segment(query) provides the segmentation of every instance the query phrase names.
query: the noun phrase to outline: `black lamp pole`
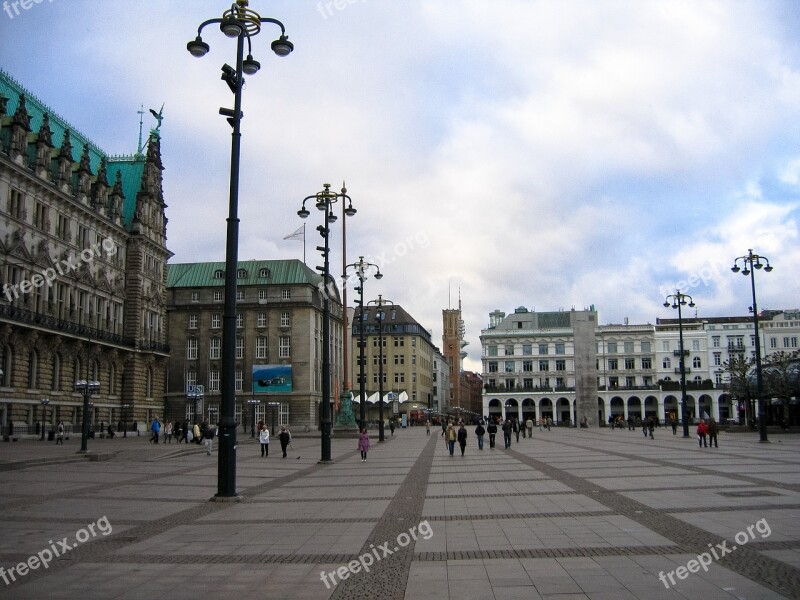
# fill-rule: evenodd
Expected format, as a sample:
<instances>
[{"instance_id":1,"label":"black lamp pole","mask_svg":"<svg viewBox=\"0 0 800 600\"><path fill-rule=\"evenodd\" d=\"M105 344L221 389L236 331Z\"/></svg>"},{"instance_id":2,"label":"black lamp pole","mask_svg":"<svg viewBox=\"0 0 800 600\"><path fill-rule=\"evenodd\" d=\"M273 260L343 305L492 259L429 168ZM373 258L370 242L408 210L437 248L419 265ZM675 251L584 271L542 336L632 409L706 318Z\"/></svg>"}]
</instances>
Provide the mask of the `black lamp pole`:
<instances>
[{"instance_id":1,"label":"black lamp pole","mask_svg":"<svg viewBox=\"0 0 800 600\"><path fill-rule=\"evenodd\" d=\"M383 346L383 332L384 306L394 306L393 302L382 298L382 295L379 295L377 300L370 301L369 304L375 304L378 308L377 318L378 322L379 348L379 439L379 443L385 440L385 431L383 411L383 380L384 374L383 363L384 359Z\"/></svg>"},{"instance_id":2,"label":"black lamp pole","mask_svg":"<svg viewBox=\"0 0 800 600\"><path fill-rule=\"evenodd\" d=\"M364 322L363 320L364 310L363 298L364 294L364 282L367 278L367 271L373 266L377 271L373 278L380 279L383 277L378 265L364 260L364 256L360 256L358 262L349 264L345 266L345 273L342 277L346 278L346 269L353 266L361 284L356 289L359 293L359 344L360 348L359 367L359 385L360 401L359 428L366 428L365 374L365 355ZM348 331L345 335L349 335Z\"/></svg>"},{"instance_id":3,"label":"black lamp pole","mask_svg":"<svg viewBox=\"0 0 800 600\"><path fill-rule=\"evenodd\" d=\"M46 414L46 410L47 406L50 402L50 400L46 398L41 400L42 410L42 421L41 441L45 441L45 432Z\"/></svg>"},{"instance_id":4,"label":"black lamp pole","mask_svg":"<svg viewBox=\"0 0 800 600\"><path fill-rule=\"evenodd\" d=\"M330 225L338 219L333 211L333 205L340 199L348 201L348 206L344 211L346 216L351 217L355 215L357 211L352 206L352 200L347 194L344 186L340 193L330 192L330 184L324 183L322 191L303 199L301 209L296 212L303 219L308 217L310 213L305 206L307 201L314 200L316 208L324 212L324 224L316 227L324 241L323 247L317 246L317 250L321 252L323 259L323 266L315 268L322 273L322 281L320 285L320 290L323 301L323 320L322 383L321 463L331 463L331 444L332 422L330 399L330 320L329 287L330 281L329 244Z\"/></svg>"},{"instance_id":5,"label":"black lamp pole","mask_svg":"<svg viewBox=\"0 0 800 600\"><path fill-rule=\"evenodd\" d=\"M765 272L771 272L773 268L766 257L754 253L750 248L747 255L735 258L734 265L731 269L734 273L741 272L745 276L750 275L752 294L752 305L755 339L756 369L758 413L760 442L768 442L765 405L763 397L763 383L759 325L754 272L763 268ZM739 268L738 261L742 261L744 269Z\"/></svg>"},{"instance_id":6,"label":"black lamp pole","mask_svg":"<svg viewBox=\"0 0 800 600\"><path fill-rule=\"evenodd\" d=\"M681 307L688 304L689 307L696 307L691 296L676 290L675 294L666 296L664 304L665 307L671 307L678 310L679 334L679 350L680 356L679 360L680 370L681 396L681 402L683 433L684 438L689 438L689 426L687 404L685 364L685 355L682 324L682 314Z\"/></svg>"},{"instance_id":7,"label":"black lamp pole","mask_svg":"<svg viewBox=\"0 0 800 600\"><path fill-rule=\"evenodd\" d=\"M248 8L248 0L238 0L221 17L204 21L199 27L196 39L187 43L187 49L194 57L203 57L211 49L201 38L202 29L210 24L219 24L221 31L228 37L237 39L236 69L224 64L222 68L222 77L234 95L234 109L220 108L220 114L227 117L232 129L229 205L227 224L223 326L221 390L221 402L218 471L218 497L236 497L236 425L235 421L236 321L236 280L238 261L238 206L240 143L241 135L240 131L243 75L254 75L260 68L260 63L253 59L251 52L251 38L260 32L262 23L267 22L277 25L281 31L279 39L272 42L271 48L279 56L287 56L293 49L293 44L288 41L283 24L275 19L262 17L256 12ZM245 38L248 45L247 59L243 58Z\"/></svg>"}]
</instances>

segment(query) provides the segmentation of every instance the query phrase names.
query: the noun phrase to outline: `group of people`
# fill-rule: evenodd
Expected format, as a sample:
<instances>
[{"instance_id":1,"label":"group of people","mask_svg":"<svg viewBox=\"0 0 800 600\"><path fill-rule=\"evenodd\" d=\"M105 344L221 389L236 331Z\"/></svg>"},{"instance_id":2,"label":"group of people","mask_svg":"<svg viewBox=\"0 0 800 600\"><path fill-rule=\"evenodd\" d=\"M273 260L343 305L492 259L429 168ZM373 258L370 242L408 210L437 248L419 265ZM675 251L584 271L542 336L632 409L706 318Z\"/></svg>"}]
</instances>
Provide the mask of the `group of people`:
<instances>
[{"instance_id":1,"label":"group of people","mask_svg":"<svg viewBox=\"0 0 800 600\"><path fill-rule=\"evenodd\" d=\"M270 434L269 430L263 421L260 421L257 426L260 445L261 447L261 457L269 457L269 450ZM281 447L283 459L287 457L287 449L291 442L291 435L286 426L281 426L281 430L278 437Z\"/></svg>"},{"instance_id":2,"label":"group of people","mask_svg":"<svg viewBox=\"0 0 800 600\"><path fill-rule=\"evenodd\" d=\"M524 437L533 438L534 422L530 417L523 423L514 418L503 421L499 427L503 434L505 449L511 448L512 434L516 439L519 444L520 434ZM442 423L442 434L450 455L454 455L456 441L458 443L463 457L466 448L468 433L464 421L460 420L458 424L458 430L453 422L446 422ZM486 425L483 420L479 421L474 430L479 451L484 449L484 438L488 433L490 450L495 448L498 429L498 422L497 418L491 418ZM549 429L547 421L543 419L540 423L540 430L547 427Z\"/></svg>"},{"instance_id":3,"label":"group of people","mask_svg":"<svg viewBox=\"0 0 800 600\"><path fill-rule=\"evenodd\" d=\"M208 455L210 455L213 449L213 440L217 433L217 426L208 424L205 420L202 424L196 423L191 427L187 419L182 423L179 421L171 422L167 421L165 425L162 425L158 417L154 417L150 427L151 433L150 443L158 443L163 432L164 439L164 443L171 443L173 435L179 444L182 442L189 443L189 433L192 433L192 442L204 445Z\"/></svg>"}]
</instances>

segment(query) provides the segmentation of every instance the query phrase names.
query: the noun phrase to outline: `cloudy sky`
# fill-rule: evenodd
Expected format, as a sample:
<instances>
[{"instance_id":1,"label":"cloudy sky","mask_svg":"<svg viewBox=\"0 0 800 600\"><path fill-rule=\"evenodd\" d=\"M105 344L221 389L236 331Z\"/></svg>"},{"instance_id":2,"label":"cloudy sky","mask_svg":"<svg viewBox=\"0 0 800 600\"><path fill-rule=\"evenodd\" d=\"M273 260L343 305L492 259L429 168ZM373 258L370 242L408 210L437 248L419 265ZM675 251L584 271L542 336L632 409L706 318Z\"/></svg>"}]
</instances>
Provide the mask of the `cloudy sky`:
<instances>
[{"instance_id":1,"label":"cloudy sky","mask_svg":"<svg viewBox=\"0 0 800 600\"><path fill-rule=\"evenodd\" d=\"M511 312L518 306L545 311L596 306L602 323L644 323L675 315L661 304L676 287L694 296L699 316L744 315L751 302L749 281L729 271L734 259L751 249L770 258L775 271L757 278L759 308L800 307L800 31L800 5L794 1L434 0L252 0L252 9L283 22L296 51L282 59L268 49L280 30L268 25L253 41L253 53L263 70L246 81L243 105L239 259L302 258L302 243L282 240L302 224L296 213L302 200L329 182L338 190L344 179L359 213L347 223L348 263L362 255L380 264L385 278L366 282L367 297L382 295L402 305L441 342L442 308L456 307L460 290L470 354L465 367L479 370L480 333L493 309ZM232 95L220 77L221 64L235 62L235 43L210 26L203 34L212 51L201 60L185 51L202 20L220 16L229 5L223 0L30 0L29 9L10 3L0 15L0 66L106 152L121 155L136 151L140 109L165 107L162 135L169 246L176 262L224 260L231 130L217 109L232 105ZM308 264L318 265L316 226L321 222L316 211L308 221ZM335 273L341 264L341 229L333 235Z\"/></svg>"}]
</instances>

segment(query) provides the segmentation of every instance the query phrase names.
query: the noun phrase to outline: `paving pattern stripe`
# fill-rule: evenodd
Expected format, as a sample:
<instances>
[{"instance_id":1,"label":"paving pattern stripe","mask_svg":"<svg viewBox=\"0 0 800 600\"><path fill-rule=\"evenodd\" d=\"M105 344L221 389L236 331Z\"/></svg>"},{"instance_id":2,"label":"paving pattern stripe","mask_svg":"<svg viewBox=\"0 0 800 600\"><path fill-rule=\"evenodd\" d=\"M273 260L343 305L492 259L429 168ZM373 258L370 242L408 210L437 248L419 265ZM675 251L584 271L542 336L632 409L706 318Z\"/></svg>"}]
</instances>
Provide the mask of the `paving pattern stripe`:
<instances>
[{"instance_id":1,"label":"paving pattern stripe","mask_svg":"<svg viewBox=\"0 0 800 600\"><path fill-rule=\"evenodd\" d=\"M564 518L585 517L592 517L617 514L614 511L607 508L602 508L592 511L571 511L551 512L529 513L508 513L486 514L471 514L457 515L453 514L443 515L424 515L426 520L431 521L489 520L510 519Z\"/></svg>"},{"instance_id":2,"label":"paving pattern stripe","mask_svg":"<svg viewBox=\"0 0 800 600\"><path fill-rule=\"evenodd\" d=\"M425 495L437 445L437 438L431 436L415 462L410 467L406 478L400 485L397 493L372 531L358 555L367 554L387 543L393 544L401 533L406 533L421 522ZM407 546L396 549L391 556L375 562L369 573L360 573L358 577L349 578L339 583L329 600L373 600L378 597L382 600L404 600L409 573L414 556L415 540L410 540ZM340 564L345 565L349 560L343 560Z\"/></svg>"},{"instance_id":3,"label":"paving pattern stripe","mask_svg":"<svg viewBox=\"0 0 800 600\"><path fill-rule=\"evenodd\" d=\"M539 470L575 490L585 494L614 511L646 527L678 545L681 553L698 555L709 550L708 544L722 541L718 536L670 515L667 511L656 509L611 490L598 490L596 484L510 448L507 452L521 462ZM720 564L767 588L788 598L800 600L800 569L761 554L748 544L718 559ZM618 454L599 447L590 448L559 439L556 447L575 447L596 452Z\"/></svg>"},{"instance_id":4,"label":"paving pattern stripe","mask_svg":"<svg viewBox=\"0 0 800 600\"><path fill-rule=\"evenodd\" d=\"M192 524L203 518L241 503L239 502L214 502L206 501L192 506L182 511L157 519L136 525L122 536L88 542L73 549L68 553L52 562L47 570L51 572L72 566L78 562L93 562L110 558L109 555L129 545L138 543L178 526ZM247 494L260 494L282 486L330 466L315 463L307 467L247 489ZM200 466L194 465L183 470L190 472L208 468L208 464ZM354 450L338 458L342 461L356 455L358 451ZM18 580L7 587L12 587L29 583L24 580ZM152 474L139 479L144 483L152 481ZM116 487L130 484L130 480L123 483L110 485ZM110 486L102 483L99 487L106 489ZM56 497L63 498L63 493ZM127 559L117 562L128 562ZM31 505L30 499L26 505ZM245 496L242 500L247 501Z\"/></svg>"},{"instance_id":5,"label":"paving pattern stripe","mask_svg":"<svg viewBox=\"0 0 800 600\"><path fill-rule=\"evenodd\" d=\"M465 551L437 552L415 553L414 560L423 562L462 560L467 558L474 559L491 559L495 558L510 559L541 558L564 558L614 556L633 556L670 555L679 553L675 546L645 546L588 548L580 547L535 549L505 550Z\"/></svg>"}]
</instances>

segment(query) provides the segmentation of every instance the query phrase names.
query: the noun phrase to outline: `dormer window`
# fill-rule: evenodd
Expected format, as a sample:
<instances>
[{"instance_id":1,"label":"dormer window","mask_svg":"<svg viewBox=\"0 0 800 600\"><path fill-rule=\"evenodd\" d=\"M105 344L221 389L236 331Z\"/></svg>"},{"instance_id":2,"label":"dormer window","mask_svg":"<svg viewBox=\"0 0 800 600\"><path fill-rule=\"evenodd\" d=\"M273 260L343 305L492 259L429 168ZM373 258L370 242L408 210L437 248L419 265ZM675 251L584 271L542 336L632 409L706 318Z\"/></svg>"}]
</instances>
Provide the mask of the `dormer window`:
<instances>
[{"instance_id":1,"label":"dormer window","mask_svg":"<svg viewBox=\"0 0 800 600\"><path fill-rule=\"evenodd\" d=\"M268 278L271 276L270 269L266 268L261 268L259 272L259 277L262 278Z\"/></svg>"},{"instance_id":2,"label":"dormer window","mask_svg":"<svg viewBox=\"0 0 800 600\"><path fill-rule=\"evenodd\" d=\"M214 279L224 279L225 275L224 270L220 269L216 269L218 270L215 270L214 275L213 274Z\"/></svg>"},{"instance_id":3,"label":"dormer window","mask_svg":"<svg viewBox=\"0 0 800 600\"><path fill-rule=\"evenodd\" d=\"M237 279L245 279L249 276L246 269L240 269L238 270L237 271Z\"/></svg>"}]
</instances>

